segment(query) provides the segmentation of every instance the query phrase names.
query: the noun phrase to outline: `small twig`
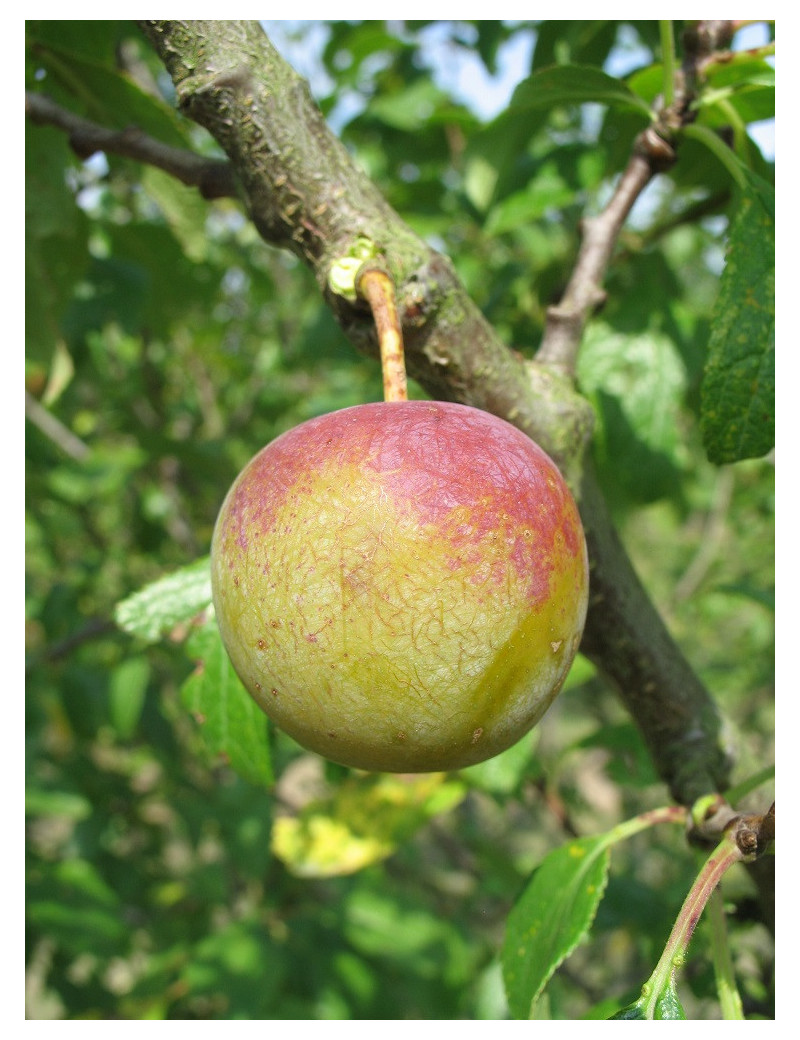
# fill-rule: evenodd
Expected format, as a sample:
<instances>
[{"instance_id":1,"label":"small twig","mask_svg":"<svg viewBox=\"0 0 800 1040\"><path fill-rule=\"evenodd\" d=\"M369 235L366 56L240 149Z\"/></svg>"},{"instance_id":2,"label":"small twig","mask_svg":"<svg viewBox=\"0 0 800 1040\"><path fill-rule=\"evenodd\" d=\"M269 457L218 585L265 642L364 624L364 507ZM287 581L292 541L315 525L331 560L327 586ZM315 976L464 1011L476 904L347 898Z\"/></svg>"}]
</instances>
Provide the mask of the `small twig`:
<instances>
[{"instance_id":1,"label":"small twig","mask_svg":"<svg viewBox=\"0 0 800 1040\"><path fill-rule=\"evenodd\" d=\"M744 856L752 858L763 855L775 839L775 803L773 802L767 812L763 814L749 814L740 816L737 821L732 833L736 844Z\"/></svg>"},{"instance_id":2,"label":"small twig","mask_svg":"<svg viewBox=\"0 0 800 1040\"><path fill-rule=\"evenodd\" d=\"M536 360L545 364L557 366L569 374L574 373L579 348L587 320L596 307L604 302L605 296L602 285L612 252L622 227L633 205L658 169L656 161L647 154L646 148L636 149L621 177L610 201L602 213L595 217L585 219L582 226L583 238L580 252L565 293L559 304L548 308L545 332Z\"/></svg>"},{"instance_id":3,"label":"small twig","mask_svg":"<svg viewBox=\"0 0 800 1040\"><path fill-rule=\"evenodd\" d=\"M712 504L704 525L698 548L693 558L675 585L672 598L674 603L679 603L690 598L700 585L719 552L725 532L725 522L732 499L734 480L732 468L720 470L717 480Z\"/></svg>"},{"instance_id":4,"label":"small twig","mask_svg":"<svg viewBox=\"0 0 800 1040\"><path fill-rule=\"evenodd\" d=\"M675 93L674 89L675 67L675 48L673 24L672 20L660 20L659 24L663 72L663 96L665 108L673 105Z\"/></svg>"},{"instance_id":5,"label":"small twig","mask_svg":"<svg viewBox=\"0 0 800 1040\"><path fill-rule=\"evenodd\" d=\"M26 389L25 404L25 415L37 428L66 454L77 462L84 462L90 454L90 448L56 417L50 412L32 395Z\"/></svg>"},{"instance_id":6,"label":"small twig","mask_svg":"<svg viewBox=\"0 0 800 1040\"><path fill-rule=\"evenodd\" d=\"M684 57L682 69L687 95L693 95L697 92L703 69L703 64L714 51L728 49L736 29L736 23L730 20L702 20L688 23L682 35Z\"/></svg>"},{"instance_id":7,"label":"small twig","mask_svg":"<svg viewBox=\"0 0 800 1040\"><path fill-rule=\"evenodd\" d=\"M78 157L84 160L97 152L118 155L162 169L188 186L197 187L204 198L237 197L236 184L232 167L227 161L204 159L189 151L175 148L157 141L134 126L120 131L108 129L76 115L60 106L43 94L26 92L26 116L37 124L54 126L68 132L70 145Z\"/></svg>"},{"instance_id":8,"label":"small twig","mask_svg":"<svg viewBox=\"0 0 800 1040\"><path fill-rule=\"evenodd\" d=\"M79 647L86 643L110 634L118 630L111 618L96 617L89 619L83 627L60 640L44 647L40 653L31 661L26 664L26 676L42 664L55 662L66 657Z\"/></svg>"},{"instance_id":9,"label":"small twig","mask_svg":"<svg viewBox=\"0 0 800 1040\"><path fill-rule=\"evenodd\" d=\"M700 65L715 49L730 43L733 22L692 22L683 36L685 55L680 77L674 67L674 43L669 22L662 23L661 35L666 74L672 69L671 79L665 83L663 107L656 122L645 130L636 140L631 158L618 183L610 202L599 216L584 221L582 242L577 261L563 298L559 304L548 309L546 327L537 360L573 375L585 325L594 309L604 302L603 280L615 245L623 225L633 205L654 175L670 167L676 159L672 144L676 132L691 122L690 104L697 88Z\"/></svg>"},{"instance_id":10,"label":"small twig","mask_svg":"<svg viewBox=\"0 0 800 1040\"><path fill-rule=\"evenodd\" d=\"M667 987L669 978L673 981L677 970L682 964L693 933L708 900L727 871L736 863L741 861L743 856L737 845L728 838L724 838L706 862L685 900L661 957L649 981L649 990L643 989L643 1002L644 1018L653 1020L656 1003Z\"/></svg>"}]
</instances>

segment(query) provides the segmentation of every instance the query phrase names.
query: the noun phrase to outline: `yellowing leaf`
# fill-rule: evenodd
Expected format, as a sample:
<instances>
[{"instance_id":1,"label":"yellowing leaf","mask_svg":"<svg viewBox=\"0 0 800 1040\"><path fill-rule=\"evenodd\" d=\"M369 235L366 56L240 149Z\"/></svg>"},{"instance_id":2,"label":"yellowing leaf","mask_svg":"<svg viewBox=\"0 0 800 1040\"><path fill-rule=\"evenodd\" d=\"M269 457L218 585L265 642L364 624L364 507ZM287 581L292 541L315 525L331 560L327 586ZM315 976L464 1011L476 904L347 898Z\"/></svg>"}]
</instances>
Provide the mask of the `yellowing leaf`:
<instances>
[{"instance_id":1,"label":"yellowing leaf","mask_svg":"<svg viewBox=\"0 0 800 1040\"><path fill-rule=\"evenodd\" d=\"M389 856L422 825L435 815L453 808L464 797L466 786L442 773L434 773L411 778L379 774L356 776L342 783L329 797L310 803L295 817L281 817L274 822L272 834L272 851L294 875L305 877L328 877L354 873Z\"/></svg>"}]
</instances>

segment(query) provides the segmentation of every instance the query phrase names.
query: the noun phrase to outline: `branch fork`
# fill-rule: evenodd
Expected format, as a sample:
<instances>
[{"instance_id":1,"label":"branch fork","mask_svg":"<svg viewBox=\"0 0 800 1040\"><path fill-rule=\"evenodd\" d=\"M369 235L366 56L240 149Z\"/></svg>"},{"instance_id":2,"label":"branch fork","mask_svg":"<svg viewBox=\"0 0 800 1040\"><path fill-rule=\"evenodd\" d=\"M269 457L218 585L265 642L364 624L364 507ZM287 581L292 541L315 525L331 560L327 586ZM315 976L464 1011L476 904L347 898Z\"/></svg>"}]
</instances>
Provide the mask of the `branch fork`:
<instances>
[{"instance_id":1,"label":"branch fork","mask_svg":"<svg viewBox=\"0 0 800 1040\"><path fill-rule=\"evenodd\" d=\"M544 339L533 363L507 349L460 284L450 263L418 237L389 206L327 125L300 77L279 56L256 21L145 21L138 23L171 74L185 112L210 132L227 154L225 183L232 185L234 176L250 218L266 242L292 250L311 268L336 315L357 346L372 352L375 333L366 327L356 303L332 294L328 282L331 259L344 254L359 235L378 243L404 317L414 311L414 319L405 321L405 354L410 373L434 398L464 402L509 419L542 445L570 480L580 505L591 562L592 596L582 649L617 690L642 731L659 772L679 804L690 805L701 795L725 788L729 761L720 737L722 726L715 704L670 635L631 566L589 462L582 463L589 405L571 387L584 326L603 299L603 281L620 231L633 204L660 167L652 149L636 147L606 209L586 224L578 261L561 303L549 312ZM209 90L202 87L227 71L244 65L248 71L246 90L239 89L243 79ZM192 167L182 155L173 173L183 179ZM107 137L108 149L133 143ZM169 168L143 152L135 157ZM399 352L388 336L388 356ZM686 92L691 92L692 77L685 74Z\"/></svg>"}]
</instances>

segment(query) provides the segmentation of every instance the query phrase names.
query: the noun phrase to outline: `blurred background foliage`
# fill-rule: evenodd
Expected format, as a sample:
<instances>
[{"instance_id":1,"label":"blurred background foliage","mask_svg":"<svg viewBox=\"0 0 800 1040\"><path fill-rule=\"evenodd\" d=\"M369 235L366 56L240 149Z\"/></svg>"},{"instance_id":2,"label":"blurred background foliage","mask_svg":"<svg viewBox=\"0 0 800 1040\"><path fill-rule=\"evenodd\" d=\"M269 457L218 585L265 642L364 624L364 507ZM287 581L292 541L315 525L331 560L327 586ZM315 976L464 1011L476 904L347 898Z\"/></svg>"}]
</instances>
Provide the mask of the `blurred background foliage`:
<instances>
[{"instance_id":1,"label":"blurred background foliage","mask_svg":"<svg viewBox=\"0 0 800 1040\"><path fill-rule=\"evenodd\" d=\"M320 803L335 861L343 855L335 821L352 817L349 771L322 762L271 732L273 784L252 783L204 754L179 691L194 669L182 626L150 646L113 625L114 605L143 585L206 554L217 510L235 474L261 445L309 416L382 396L378 366L356 354L325 309L310 276L293 258L264 244L233 201L206 202L164 174L113 156L78 161L60 130L29 125L26 135L26 513L27 1017L161 1019L488 1019L508 1017L498 959L508 909L541 857L574 834L591 834L667 799L634 729L611 692L580 657L564 693L535 733L496 761L444 781L438 795L417 791L399 820L348 874L303 867L302 834L286 826ZM452 258L467 288L508 343L530 357L541 335L546 306L559 297L577 251L579 220L600 207L646 119L636 110L589 105L543 110L527 104L524 87L491 112L493 92L515 59L520 77L555 63L584 63L625 78L644 98L660 89L658 23L652 22L267 22L268 33L306 75L332 125L410 225ZM610 274L608 304L589 330L580 363L580 382L598 411L595 456L624 541L669 625L728 718L739 780L773 761L774 473L771 457L719 468L707 462L698 430L699 390L724 247L732 185L723 165L689 141L674 172L651 186L637 205ZM642 835L614 853L611 879L590 939L555 975L538 1012L541 1017L605 1017L633 997L652 969L699 862L677 831ZM159 139L214 156L214 142L174 114L172 86L132 22L27 22L26 86L106 126L137 124ZM733 871L724 887L735 935L733 958L749 1016L772 1016L772 940L752 909L754 890L747 873ZM718 1014L702 927L681 995L690 1018ZM750 128L773 115L753 76L747 90L728 92L729 122ZM748 132L736 139L753 169L772 181L771 157ZM394 797L372 786L369 799Z\"/></svg>"}]
</instances>

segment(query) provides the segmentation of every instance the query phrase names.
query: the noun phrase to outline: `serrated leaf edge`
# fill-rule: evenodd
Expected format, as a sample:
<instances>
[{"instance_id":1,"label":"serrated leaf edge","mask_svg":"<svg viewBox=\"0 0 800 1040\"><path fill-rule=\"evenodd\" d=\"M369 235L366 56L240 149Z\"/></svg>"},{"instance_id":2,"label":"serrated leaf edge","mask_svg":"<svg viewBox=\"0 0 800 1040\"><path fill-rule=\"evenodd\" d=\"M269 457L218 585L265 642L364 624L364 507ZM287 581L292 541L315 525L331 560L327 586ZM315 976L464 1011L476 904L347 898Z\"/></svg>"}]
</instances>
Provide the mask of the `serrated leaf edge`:
<instances>
[{"instance_id":1,"label":"serrated leaf edge","mask_svg":"<svg viewBox=\"0 0 800 1040\"><path fill-rule=\"evenodd\" d=\"M605 856L606 861L602 883L597 890L597 896L593 911L573 943L566 950L560 958L553 963L548 973L544 978L539 988L534 994L531 1000L529 1017L531 1017L536 1004L550 980L561 965L567 960L589 932L598 912L600 904L608 884L610 864L610 842L598 846L597 856Z\"/></svg>"}]
</instances>

